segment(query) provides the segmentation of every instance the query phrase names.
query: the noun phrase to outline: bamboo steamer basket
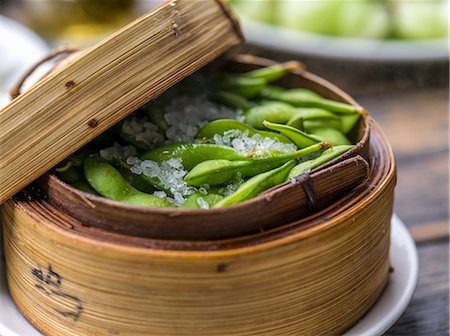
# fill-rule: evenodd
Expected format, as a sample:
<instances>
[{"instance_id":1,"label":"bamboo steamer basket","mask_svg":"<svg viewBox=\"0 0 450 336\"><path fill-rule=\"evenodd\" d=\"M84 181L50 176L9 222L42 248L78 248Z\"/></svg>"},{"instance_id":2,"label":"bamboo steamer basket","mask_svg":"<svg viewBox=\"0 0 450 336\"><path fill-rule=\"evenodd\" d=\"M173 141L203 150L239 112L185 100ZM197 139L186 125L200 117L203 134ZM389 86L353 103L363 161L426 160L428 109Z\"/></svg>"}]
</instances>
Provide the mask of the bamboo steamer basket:
<instances>
[{"instance_id":1,"label":"bamboo steamer basket","mask_svg":"<svg viewBox=\"0 0 450 336\"><path fill-rule=\"evenodd\" d=\"M226 209L205 211L145 210L90 196L71 188L50 174L39 181L2 204L2 223L8 287L19 309L36 328L48 335L300 335L340 334L358 321L378 298L388 280L389 266L389 230L395 182L395 164L391 148L378 126L366 115L352 135L357 147L321 169L313 171L310 177L316 191L318 211L308 216L307 192L297 185L288 184L275 188L244 204ZM302 70L279 83L288 87L302 86L310 88L327 97L356 105L351 97L324 80ZM114 123L100 114L100 126L79 127L75 145L59 151L52 165ZM230 31L223 46L217 34L213 34L218 45L214 53L203 59L201 63L234 44L241 38L238 27L220 17L228 12L216 1L219 7L207 6ZM225 66L238 72L269 64L270 61L240 55ZM47 85L58 82L60 77L54 73L11 105L6 116L14 116L14 109ZM1 201L47 167L43 166L18 184L9 176L8 192L2 194ZM188 10L190 1L173 1L158 12L166 19L169 6ZM73 70L80 60L102 49L98 48L83 53L69 63ZM139 21L116 35L142 32ZM164 91L162 87L157 90L147 92L138 105ZM73 107L65 96L75 100L77 89L69 94L61 93L69 109ZM178 23L171 23L170 35L178 36ZM126 111L115 115L115 122L132 111L129 105ZM64 90L74 88L70 80ZM113 46L113 40L107 40L105 45ZM46 149L35 155L46 156ZM59 73L69 72L62 66ZM83 117L92 117L88 110Z\"/></svg>"},{"instance_id":2,"label":"bamboo steamer basket","mask_svg":"<svg viewBox=\"0 0 450 336\"><path fill-rule=\"evenodd\" d=\"M210 241L170 241L128 236L88 226L60 211L36 190L30 188L6 202L3 207L3 229L8 287L19 309L34 326L47 335L309 335L340 334L356 323L375 302L388 281L389 267L389 232L395 184L395 165L392 151L380 128L369 119L372 128L370 143L370 174L368 180L332 205L314 215L267 231L231 239Z\"/></svg>"},{"instance_id":3,"label":"bamboo steamer basket","mask_svg":"<svg viewBox=\"0 0 450 336\"><path fill-rule=\"evenodd\" d=\"M301 185L289 183L282 185L246 202L230 207L215 209L159 209L134 206L89 194L76 189L58 179L55 175L47 174L41 179L41 186L48 196L50 202L61 211L78 219L84 224L128 235L151 238L183 240L204 240L230 238L265 230L289 223L299 218L307 216L309 212L307 194ZM354 148L322 167L313 171L311 178L316 200L313 209L320 210L331 204L360 183L367 177L368 166L364 160L368 161L370 125L368 116L364 116L349 136L357 144ZM353 105L358 105L350 96L332 84L320 77L301 69L287 76L277 84L287 87L301 87L311 89L325 97ZM208 66L212 71L243 72L274 64L277 62L249 55L235 55L225 57ZM363 159L344 161L359 156Z\"/></svg>"}]
</instances>

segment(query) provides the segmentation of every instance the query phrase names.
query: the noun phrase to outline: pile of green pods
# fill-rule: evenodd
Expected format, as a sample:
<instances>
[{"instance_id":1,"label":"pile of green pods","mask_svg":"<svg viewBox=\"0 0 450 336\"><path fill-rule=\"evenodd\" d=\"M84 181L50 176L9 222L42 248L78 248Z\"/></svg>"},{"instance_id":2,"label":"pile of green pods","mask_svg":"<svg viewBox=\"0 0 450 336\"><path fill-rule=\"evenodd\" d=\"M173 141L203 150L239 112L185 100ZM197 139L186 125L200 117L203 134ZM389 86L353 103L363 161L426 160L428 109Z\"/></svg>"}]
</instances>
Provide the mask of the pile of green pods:
<instances>
[{"instance_id":1,"label":"pile of green pods","mask_svg":"<svg viewBox=\"0 0 450 336\"><path fill-rule=\"evenodd\" d=\"M319 94L304 88L286 89L275 85L276 81L298 68L297 62L289 62L238 74L214 74L214 88L207 99L236 110L236 119L222 119L212 120L199 129L192 142L166 143L149 150L122 132L120 126L114 127L94 140L80 151L63 161L55 170L58 177L79 190L129 204L155 208L218 208L238 204L255 197L268 189L287 182L336 158L354 146L347 136L366 112L363 108L323 98ZM236 149L237 144L246 138L257 139L251 141L267 141L292 148L288 151L261 148L257 146L246 151ZM128 155L106 159L99 155L102 149L114 143L131 146L135 152ZM153 108L148 116L163 137L169 126L161 109ZM171 172L172 166L178 185L170 185L171 177L163 179L163 175ZM177 188L183 187L181 199ZM228 143L220 143L219 139L226 139ZM158 100L149 104L157 106Z\"/></svg>"}]
</instances>

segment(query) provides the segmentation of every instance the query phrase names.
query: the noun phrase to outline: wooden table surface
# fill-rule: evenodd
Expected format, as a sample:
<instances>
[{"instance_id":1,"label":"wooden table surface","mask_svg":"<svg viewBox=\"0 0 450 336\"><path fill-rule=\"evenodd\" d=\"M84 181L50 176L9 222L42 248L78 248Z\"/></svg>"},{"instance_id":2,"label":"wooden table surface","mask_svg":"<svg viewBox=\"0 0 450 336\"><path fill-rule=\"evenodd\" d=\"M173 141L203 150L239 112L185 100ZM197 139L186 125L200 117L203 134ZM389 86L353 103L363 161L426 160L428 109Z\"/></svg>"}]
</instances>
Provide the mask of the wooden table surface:
<instances>
[{"instance_id":1,"label":"wooden table surface","mask_svg":"<svg viewBox=\"0 0 450 336\"><path fill-rule=\"evenodd\" d=\"M449 66L447 62L428 64L376 64L342 61L313 59L247 46L243 50L282 61L293 59L302 60L309 70L331 81L356 98L382 127L393 146L397 162L398 174L395 203L395 211L410 230L417 244L419 259L419 277L416 291L410 304L403 315L386 334L391 336L404 335L449 335L449 243L448 239L449 221L449 177L448 153L449 147Z\"/></svg>"}]
</instances>

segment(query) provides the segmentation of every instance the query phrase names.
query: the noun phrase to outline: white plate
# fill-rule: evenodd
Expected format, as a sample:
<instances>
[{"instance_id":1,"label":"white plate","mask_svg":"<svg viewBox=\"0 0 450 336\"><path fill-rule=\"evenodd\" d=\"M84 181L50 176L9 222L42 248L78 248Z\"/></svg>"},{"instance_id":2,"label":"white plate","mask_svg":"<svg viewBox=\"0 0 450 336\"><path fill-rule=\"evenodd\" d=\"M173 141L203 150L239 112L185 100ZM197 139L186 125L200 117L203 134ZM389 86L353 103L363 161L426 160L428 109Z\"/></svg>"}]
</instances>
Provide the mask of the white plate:
<instances>
[{"instance_id":1,"label":"white plate","mask_svg":"<svg viewBox=\"0 0 450 336\"><path fill-rule=\"evenodd\" d=\"M48 53L49 49L45 42L33 32L24 26L4 16L0 16L0 71L0 108L8 104L10 100L8 91L17 81L20 76L42 57ZM24 86L24 90L42 76L49 69L48 65L42 67L31 76Z\"/></svg>"},{"instance_id":2,"label":"white plate","mask_svg":"<svg viewBox=\"0 0 450 336\"><path fill-rule=\"evenodd\" d=\"M416 286L418 274L418 261L416 247L406 227L396 215L394 215L391 224L391 242L390 259L394 271L391 275L389 283L387 287L378 301L366 315L350 330L344 336L370 336L381 335L392 326L405 310L411 299ZM39 336L41 335L19 312L13 302L7 290L4 272L4 267L0 267L0 279L1 283L0 290L0 335L5 336Z\"/></svg>"},{"instance_id":3,"label":"white plate","mask_svg":"<svg viewBox=\"0 0 450 336\"><path fill-rule=\"evenodd\" d=\"M381 40L357 38L333 37L311 33L304 32L296 30L262 23L240 15L241 23L247 41L253 44L298 54L323 57L335 59L392 62L408 62L439 61L448 60L449 56L448 45L448 38L441 39L418 41L392 40Z\"/></svg>"}]
</instances>

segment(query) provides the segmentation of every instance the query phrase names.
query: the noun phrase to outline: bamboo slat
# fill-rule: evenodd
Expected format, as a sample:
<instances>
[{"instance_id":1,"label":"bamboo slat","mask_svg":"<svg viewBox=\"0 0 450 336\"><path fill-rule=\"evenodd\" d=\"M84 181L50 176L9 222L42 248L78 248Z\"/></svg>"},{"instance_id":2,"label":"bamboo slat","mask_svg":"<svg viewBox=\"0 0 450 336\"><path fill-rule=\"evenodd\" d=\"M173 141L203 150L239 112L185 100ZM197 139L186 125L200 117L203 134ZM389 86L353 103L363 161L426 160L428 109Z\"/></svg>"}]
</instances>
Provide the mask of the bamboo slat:
<instances>
[{"instance_id":1,"label":"bamboo slat","mask_svg":"<svg viewBox=\"0 0 450 336\"><path fill-rule=\"evenodd\" d=\"M226 50L243 40L237 23L220 0L208 1L172 0L130 24L95 46L86 50L42 80L30 90L16 98L0 112L0 203L18 191L66 157L136 109L180 80L211 61Z\"/></svg>"},{"instance_id":2,"label":"bamboo slat","mask_svg":"<svg viewBox=\"0 0 450 336\"><path fill-rule=\"evenodd\" d=\"M7 201L3 206L4 238L8 285L15 302L30 322L47 335L249 335L337 335L348 329L362 317L377 299L389 278L389 232L395 182L395 165L391 148L375 123L371 135L371 171L368 181L328 208L308 218L251 236L219 241L188 242L155 240L120 235L87 226L59 211L44 198L31 191Z\"/></svg>"}]
</instances>

